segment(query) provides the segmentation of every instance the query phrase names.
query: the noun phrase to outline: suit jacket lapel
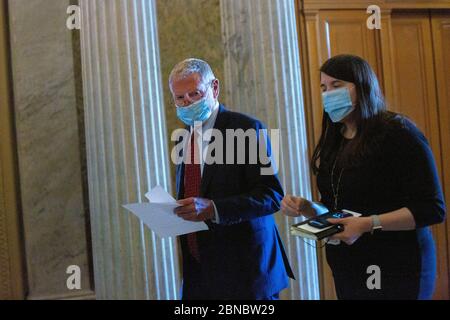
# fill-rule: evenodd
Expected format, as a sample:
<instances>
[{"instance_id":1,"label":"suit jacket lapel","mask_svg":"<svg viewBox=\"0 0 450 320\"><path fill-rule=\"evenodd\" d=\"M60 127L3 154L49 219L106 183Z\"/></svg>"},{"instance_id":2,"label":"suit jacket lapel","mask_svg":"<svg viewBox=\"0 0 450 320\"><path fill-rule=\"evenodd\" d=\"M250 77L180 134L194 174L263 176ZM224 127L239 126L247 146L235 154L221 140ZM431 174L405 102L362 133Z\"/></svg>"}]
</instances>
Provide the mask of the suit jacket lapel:
<instances>
[{"instance_id":1,"label":"suit jacket lapel","mask_svg":"<svg viewBox=\"0 0 450 320\"><path fill-rule=\"evenodd\" d=\"M177 198L178 200L183 198L184 196L184 173L185 169L184 162L183 160L181 163L176 165L176 192ZM187 142L181 137L180 137L175 146L176 146L180 143L186 144L185 143ZM181 156L184 160L184 145L181 151ZM185 130L189 131L190 127L189 126L185 126Z\"/></svg>"}]
</instances>

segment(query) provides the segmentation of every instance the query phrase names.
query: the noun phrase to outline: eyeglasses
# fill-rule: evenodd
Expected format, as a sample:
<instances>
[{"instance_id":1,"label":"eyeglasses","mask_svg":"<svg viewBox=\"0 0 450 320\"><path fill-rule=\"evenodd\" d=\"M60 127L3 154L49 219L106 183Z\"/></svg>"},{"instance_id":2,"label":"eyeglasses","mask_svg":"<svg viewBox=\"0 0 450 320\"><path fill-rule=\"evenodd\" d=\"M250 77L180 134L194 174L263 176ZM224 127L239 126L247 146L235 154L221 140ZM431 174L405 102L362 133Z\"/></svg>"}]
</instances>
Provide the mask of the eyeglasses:
<instances>
[{"instance_id":1,"label":"eyeglasses","mask_svg":"<svg viewBox=\"0 0 450 320\"><path fill-rule=\"evenodd\" d=\"M203 98L214 80L212 81L206 85L206 89L204 91L198 90L186 93L187 94L183 95L174 96L174 100L177 105L179 106L183 106L188 105L185 103L186 99L191 102L195 102Z\"/></svg>"}]
</instances>

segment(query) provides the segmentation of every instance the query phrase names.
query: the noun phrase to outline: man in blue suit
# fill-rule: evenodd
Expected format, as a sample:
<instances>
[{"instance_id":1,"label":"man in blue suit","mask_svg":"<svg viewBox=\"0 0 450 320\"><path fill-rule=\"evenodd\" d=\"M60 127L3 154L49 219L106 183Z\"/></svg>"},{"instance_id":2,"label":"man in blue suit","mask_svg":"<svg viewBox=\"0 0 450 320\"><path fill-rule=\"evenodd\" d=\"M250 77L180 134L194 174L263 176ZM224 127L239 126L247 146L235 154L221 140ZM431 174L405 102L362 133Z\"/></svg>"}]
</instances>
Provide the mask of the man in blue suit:
<instances>
[{"instance_id":1,"label":"man in blue suit","mask_svg":"<svg viewBox=\"0 0 450 320\"><path fill-rule=\"evenodd\" d=\"M182 296L183 300L210 299L236 299L243 300L258 299L265 300L278 299L280 291L288 287L288 277L294 278L273 217L280 208L280 202L283 197L283 191L276 174L264 174L262 169L272 166L259 160L252 162L251 139L244 140L243 154L239 155L239 146L233 149L237 151L230 156L230 144L236 142L234 137L227 137L227 130L247 131L253 129L255 133L264 128L260 121L239 113L229 111L218 102L219 90L219 83L208 64L200 59L188 59L176 65L170 76L170 87L177 110L177 115L187 126L188 136L185 140L182 154L183 162L177 165L176 175L178 204L182 205L175 210L176 214L188 221L205 221L210 229L180 237L183 257L183 279ZM223 147L216 148L215 153L222 154L222 160L211 164L203 158L212 142L204 137L214 128L223 138ZM267 138L260 139L258 134L258 143L264 140L266 151L270 154L270 142Z\"/></svg>"}]
</instances>

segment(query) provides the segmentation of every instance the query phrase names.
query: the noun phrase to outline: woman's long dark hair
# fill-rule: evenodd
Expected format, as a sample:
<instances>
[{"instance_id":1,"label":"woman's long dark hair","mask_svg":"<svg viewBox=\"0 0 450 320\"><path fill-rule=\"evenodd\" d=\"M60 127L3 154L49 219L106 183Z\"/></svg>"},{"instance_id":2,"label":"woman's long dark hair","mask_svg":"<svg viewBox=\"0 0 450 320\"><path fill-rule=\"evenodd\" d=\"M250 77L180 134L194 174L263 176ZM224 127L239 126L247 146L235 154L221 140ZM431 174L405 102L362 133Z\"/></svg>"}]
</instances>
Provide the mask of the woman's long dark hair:
<instances>
[{"instance_id":1,"label":"woman's long dark hair","mask_svg":"<svg viewBox=\"0 0 450 320\"><path fill-rule=\"evenodd\" d=\"M353 83L356 89L358 104L357 102L356 108L350 116L353 118L357 126L357 136L347 144L339 157L339 164L342 166L349 166L358 165L363 158L374 151L381 139L380 133L380 125L390 117L390 114L386 112L386 107L385 100L381 91L378 80L373 70L367 62L358 56L350 55L338 55L325 62L321 68L320 71L334 78ZM333 123L325 111L322 123L322 133L319 142L314 151L312 161L312 167L314 174L318 173L321 164L329 163L339 147L343 138L341 131L343 127L343 123Z\"/></svg>"}]
</instances>

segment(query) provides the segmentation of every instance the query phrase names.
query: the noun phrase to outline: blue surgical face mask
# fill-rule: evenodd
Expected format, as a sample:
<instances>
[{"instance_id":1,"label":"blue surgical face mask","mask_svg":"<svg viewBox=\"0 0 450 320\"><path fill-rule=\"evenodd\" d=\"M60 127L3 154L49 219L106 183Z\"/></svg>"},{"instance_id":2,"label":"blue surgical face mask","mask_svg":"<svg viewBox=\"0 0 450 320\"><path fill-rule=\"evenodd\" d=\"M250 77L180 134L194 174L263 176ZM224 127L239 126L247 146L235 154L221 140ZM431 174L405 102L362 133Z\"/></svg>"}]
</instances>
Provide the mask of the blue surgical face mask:
<instances>
[{"instance_id":1,"label":"blue surgical face mask","mask_svg":"<svg viewBox=\"0 0 450 320\"><path fill-rule=\"evenodd\" d=\"M355 109L352 102L349 89L345 87L346 88L342 88L330 91L324 92L322 95L323 104L325 112L327 112L331 120L335 123L342 121L346 117Z\"/></svg>"},{"instance_id":2,"label":"blue surgical face mask","mask_svg":"<svg viewBox=\"0 0 450 320\"><path fill-rule=\"evenodd\" d=\"M185 107L177 106L177 115L180 120L189 126L194 126L194 122L202 122L206 121L210 117L212 113L212 109L210 104L210 100L207 95L205 97L189 106Z\"/></svg>"}]
</instances>

